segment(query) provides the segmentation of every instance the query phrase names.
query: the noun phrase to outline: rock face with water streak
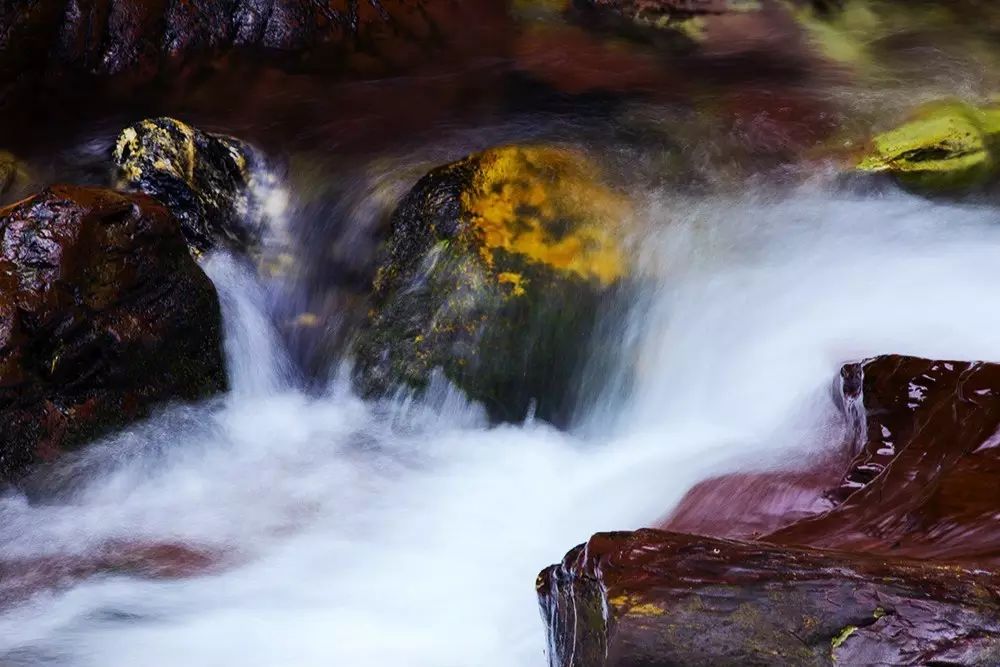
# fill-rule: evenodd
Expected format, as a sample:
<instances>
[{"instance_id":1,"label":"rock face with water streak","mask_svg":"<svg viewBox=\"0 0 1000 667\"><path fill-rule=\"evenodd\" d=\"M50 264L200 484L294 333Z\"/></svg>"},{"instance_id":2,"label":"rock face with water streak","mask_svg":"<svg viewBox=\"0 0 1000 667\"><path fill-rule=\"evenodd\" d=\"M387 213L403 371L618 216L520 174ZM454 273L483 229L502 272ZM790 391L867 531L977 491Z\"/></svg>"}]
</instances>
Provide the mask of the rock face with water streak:
<instances>
[{"instance_id":1,"label":"rock face with water streak","mask_svg":"<svg viewBox=\"0 0 1000 667\"><path fill-rule=\"evenodd\" d=\"M0 211L0 434L0 478L10 479L34 463L46 461L105 432L147 414L153 405L172 400L195 400L224 389L226 383L222 353L219 303L213 286L189 254L177 222L162 205L144 195L125 195L98 188L56 186Z\"/></svg>"},{"instance_id":2,"label":"rock face with water streak","mask_svg":"<svg viewBox=\"0 0 1000 667\"><path fill-rule=\"evenodd\" d=\"M195 250L201 252L219 247L252 252L260 245L264 231L269 198L279 196L272 167L261 153L248 144L232 137L207 133L172 118L157 118L142 121L123 130L116 142L113 155L122 187L148 194L166 205L179 220L185 237Z\"/></svg>"},{"instance_id":3,"label":"rock face with water streak","mask_svg":"<svg viewBox=\"0 0 1000 667\"><path fill-rule=\"evenodd\" d=\"M537 585L544 617L549 624L551 664L558 667L665 667L675 665L859 665L996 664L1000 657L1000 575L968 567L740 542L643 529L632 533L601 533L569 552L562 562L543 571Z\"/></svg>"},{"instance_id":4,"label":"rock face with water streak","mask_svg":"<svg viewBox=\"0 0 1000 667\"><path fill-rule=\"evenodd\" d=\"M691 490L664 526L712 537L653 531L599 535L542 575L540 588L543 610L553 636L556 665L775 664L995 664L1000 658L1000 541L995 528L1000 505L1000 364L884 356L845 366L837 385L848 426L844 449L809 469L792 472L741 473L703 482ZM590 613L607 605L609 617Z\"/></svg>"},{"instance_id":5,"label":"rock face with water streak","mask_svg":"<svg viewBox=\"0 0 1000 667\"><path fill-rule=\"evenodd\" d=\"M563 422L573 402L572 377L580 368L599 308L622 286L629 270L623 243L630 212L627 202L602 182L600 172L587 157L571 150L545 146L512 146L489 150L434 170L421 179L396 209L376 280L372 313L357 347L360 381L368 393L381 393L399 385L423 388L436 368L474 399L482 402L497 420L519 420L535 405L540 417Z\"/></svg>"}]
</instances>

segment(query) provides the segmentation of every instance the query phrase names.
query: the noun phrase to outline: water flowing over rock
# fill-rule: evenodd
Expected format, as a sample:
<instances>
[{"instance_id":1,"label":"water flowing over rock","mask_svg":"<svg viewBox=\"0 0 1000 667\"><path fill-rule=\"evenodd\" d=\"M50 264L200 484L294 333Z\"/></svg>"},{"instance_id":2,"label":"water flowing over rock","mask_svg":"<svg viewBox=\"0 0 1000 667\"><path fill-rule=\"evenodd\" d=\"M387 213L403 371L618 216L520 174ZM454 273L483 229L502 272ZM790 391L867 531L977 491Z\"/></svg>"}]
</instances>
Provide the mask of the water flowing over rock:
<instances>
[{"instance_id":1,"label":"water flowing over rock","mask_svg":"<svg viewBox=\"0 0 1000 667\"><path fill-rule=\"evenodd\" d=\"M1000 364L884 356L845 366L837 384L848 427L844 450L804 471L735 474L703 482L689 492L664 526L714 537L710 538L655 531L598 535L541 575L540 590L544 615L552 635L554 665L715 664L995 664L1000 657L1000 579L993 569L1000 561L1000 540L995 531L1000 473Z\"/></svg>"},{"instance_id":2,"label":"water flowing over rock","mask_svg":"<svg viewBox=\"0 0 1000 667\"><path fill-rule=\"evenodd\" d=\"M600 181L600 173L586 157L571 150L544 146L512 146L488 150L429 172L403 200L392 217L391 232L375 282L374 304L369 322L357 346L361 382L368 393L382 393L399 384L423 388L436 368L500 420L522 420L534 404L541 418L563 422L572 406L571 380L580 367L599 308L623 283L629 272L624 245L630 211L625 201Z\"/></svg>"},{"instance_id":3,"label":"water flowing over rock","mask_svg":"<svg viewBox=\"0 0 1000 667\"><path fill-rule=\"evenodd\" d=\"M0 478L12 478L34 463L46 461L103 433L146 415L154 405L171 400L195 400L226 388L222 355L220 311L215 289L188 253L177 222L164 207L145 195L125 195L98 188L55 186L0 211L0 433Z\"/></svg>"},{"instance_id":4,"label":"water flowing over rock","mask_svg":"<svg viewBox=\"0 0 1000 667\"><path fill-rule=\"evenodd\" d=\"M268 209L273 199L282 197L273 168L262 154L250 145L232 137L210 134L171 118L158 118L142 121L123 130L112 153L122 186L148 194L163 203L180 221L185 238L196 251L204 252L216 247L253 252L259 249L268 221Z\"/></svg>"},{"instance_id":5,"label":"water flowing over rock","mask_svg":"<svg viewBox=\"0 0 1000 667\"><path fill-rule=\"evenodd\" d=\"M643 529L632 533L601 533L569 552L562 562L541 572L537 585L543 615L550 630L550 664L556 667L708 665L859 665L996 664L1000 656L1000 578L996 573L958 566L731 541Z\"/></svg>"},{"instance_id":6,"label":"water flowing over rock","mask_svg":"<svg viewBox=\"0 0 1000 667\"><path fill-rule=\"evenodd\" d=\"M859 435L852 448L854 456L840 484L826 494L837 504L831 511L792 524L764 538L769 541L915 557L1000 563L1000 538L995 531L1000 502L996 484L1000 481L1000 447L996 436L1000 427L1000 364L977 362L952 362L887 355L844 368L845 405Z\"/></svg>"}]
</instances>

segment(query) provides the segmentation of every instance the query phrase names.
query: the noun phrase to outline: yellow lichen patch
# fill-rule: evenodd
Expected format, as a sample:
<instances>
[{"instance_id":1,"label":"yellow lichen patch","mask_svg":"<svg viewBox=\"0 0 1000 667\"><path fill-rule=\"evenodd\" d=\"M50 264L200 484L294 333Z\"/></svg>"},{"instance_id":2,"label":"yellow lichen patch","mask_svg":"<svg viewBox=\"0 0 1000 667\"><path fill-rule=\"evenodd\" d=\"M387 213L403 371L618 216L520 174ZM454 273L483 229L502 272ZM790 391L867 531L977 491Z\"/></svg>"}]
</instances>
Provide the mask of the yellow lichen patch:
<instances>
[{"instance_id":1,"label":"yellow lichen patch","mask_svg":"<svg viewBox=\"0 0 1000 667\"><path fill-rule=\"evenodd\" d=\"M1000 129L1000 111L977 108L959 101L950 100L923 106L909 121L898 127L878 135L872 140L870 153L856 165L862 171L892 173L904 181L919 186L949 188L975 185L992 175L996 169L996 159L991 150L991 144Z\"/></svg>"},{"instance_id":2,"label":"yellow lichen patch","mask_svg":"<svg viewBox=\"0 0 1000 667\"><path fill-rule=\"evenodd\" d=\"M503 272L498 274L497 278L500 283L512 285L512 294L515 296L523 296L526 292L524 288L525 280L521 274L513 272Z\"/></svg>"},{"instance_id":3,"label":"yellow lichen patch","mask_svg":"<svg viewBox=\"0 0 1000 667\"><path fill-rule=\"evenodd\" d=\"M621 595L610 599L609 603L618 613L627 614L638 616L662 616L665 612L664 608L653 603L639 601L628 595Z\"/></svg>"},{"instance_id":4,"label":"yellow lichen patch","mask_svg":"<svg viewBox=\"0 0 1000 667\"><path fill-rule=\"evenodd\" d=\"M831 639L831 647L834 651L844 644L850 636L852 636L858 629L856 626L850 625L843 628L836 636Z\"/></svg>"},{"instance_id":5,"label":"yellow lichen patch","mask_svg":"<svg viewBox=\"0 0 1000 667\"><path fill-rule=\"evenodd\" d=\"M156 121L144 120L135 126L124 129L116 142L113 157L127 180L135 180L142 176L142 164L148 153L153 153L155 157L153 164L156 169L170 173L184 180L190 184L194 183L194 174L196 158L195 130L186 124L176 120L163 118ZM166 125L181 135L181 140L169 130Z\"/></svg>"},{"instance_id":6,"label":"yellow lichen patch","mask_svg":"<svg viewBox=\"0 0 1000 667\"><path fill-rule=\"evenodd\" d=\"M488 266L493 266L496 252L502 250L554 268L608 284L626 274L626 260L621 241L625 221L631 215L627 201L602 184L596 167L584 156L574 151L545 146L512 146L487 150L478 156L478 167L471 186L462 193L462 207L483 259Z\"/></svg>"}]
</instances>

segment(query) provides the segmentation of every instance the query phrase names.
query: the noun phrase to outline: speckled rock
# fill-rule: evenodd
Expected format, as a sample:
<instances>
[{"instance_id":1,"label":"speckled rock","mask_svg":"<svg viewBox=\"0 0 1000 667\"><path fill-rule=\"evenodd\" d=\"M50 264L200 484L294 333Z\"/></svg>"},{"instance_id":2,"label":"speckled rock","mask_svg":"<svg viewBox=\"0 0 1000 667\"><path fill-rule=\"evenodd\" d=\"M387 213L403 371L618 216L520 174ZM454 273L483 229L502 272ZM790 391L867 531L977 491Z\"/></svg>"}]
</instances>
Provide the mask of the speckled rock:
<instances>
[{"instance_id":1,"label":"speckled rock","mask_svg":"<svg viewBox=\"0 0 1000 667\"><path fill-rule=\"evenodd\" d=\"M122 130L112 152L121 187L145 193L164 203L180 221L185 238L196 251L203 252L219 246L242 251L255 251L260 244L268 221L269 205L282 196L274 171L262 154L247 143L231 137L206 133L173 118L157 118L143 121Z\"/></svg>"},{"instance_id":2,"label":"speckled rock","mask_svg":"<svg viewBox=\"0 0 1000 667\"><path fill-rule=\"evenodd\" d=\"M357 344L358 378L366 393L382 393L400 385L423 388L436 368L500 420L519 420L535 405L538 416L558 422L565 420L573 403L572 377L580 368L599 308L622 286L630 271L624 245L630 211L628 203L603 183L598 169L584 156L572 150L546 146L513 146L491 149L429 172L406 196L392 217L390 234L376 278L370 319Z\"/></svg>"},{"instance_id":3,"label":"speckled rock","mask_svg":"<svg viewBox=\"0 0 1000 667\"><path fill-rule=\"evenodd\" d=\"M144 195L127 195L97 188L55 186L0 211L0 480L14 479L34 463L53 460L61 453L149 413L151 408L166 401L199 399L226 388L226 378L221 348L221 317L215 289L188 252L177 222L161 204Z\"/></svg>"}]
</instances>

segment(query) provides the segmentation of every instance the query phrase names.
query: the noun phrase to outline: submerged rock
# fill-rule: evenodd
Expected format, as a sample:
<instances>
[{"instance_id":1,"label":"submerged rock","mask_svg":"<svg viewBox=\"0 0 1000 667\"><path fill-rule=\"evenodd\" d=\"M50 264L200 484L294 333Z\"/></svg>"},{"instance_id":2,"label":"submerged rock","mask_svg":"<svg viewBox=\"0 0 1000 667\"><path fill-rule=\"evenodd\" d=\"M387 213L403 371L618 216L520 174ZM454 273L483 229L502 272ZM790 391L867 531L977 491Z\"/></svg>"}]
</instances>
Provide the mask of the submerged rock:
<instances>
[{"instance_id":1,"label":"submerged rock","mask_svg":"<svg viewBox=\"0 0 1000 667\"><path fill-rule=\"evenodd\" d=\"M55 186L0 211L0 434L0 479L12 479L33 463L52 460L62 452L147 414L154 405L171 400L195 400L225 389L226 380L221 348L220 308L213 286L189 254L177 222L161 204L144 195L126 195L99 188Z\"/></svg>"},{"instance_id":2,"label":"submerged rock","mask_svg":"<svg viewBox=\"0 0 1000 667\"><path fill-rule=\"evenodd\" d=\"M984 184L998 175L998 150L1000 146L1000 108L977 107L958 101L949 100L926 105L917 111L909 121L898 127L873 137L869 153L858 165L859 170L867 172L884 172L890 174L906 187L925 192L947 192L967 189Z\"/></svg>"},{"instance_id":3,"label":"submerged rock","mask_svg":"<svg viewBox=\"0 0 1000 667\"><path fill-rule=\"evenodd\" d=\"M123 130L115 144L113 154L121 186L142 192L164 203L180 221L185 238L196 251L203 252L219 246L242 251L254 251L260 246L267 220L269 198L281 196L276 188L275 175L263 156L250 145L231 137L206 133L173 118L158 118L142 121Z\"/></svg>"},{"instance_id":4,"label":"submerged rock","mask_svg":"<svg viewBox=\"0 0 1000 667\"><path fill-rule=\"evenodd\" d=\"M550 633L550 664L554 667L664 667L676 665L859 665L996 664L1000 657L1000 575L974 568L725 540L642 529L633 533L601 533L569 552L561 563L542 571L537 584L542 614Z\"/></svg>"},{"instance_id":5,"label":"submerged rock","mask_svg":"<svg viewBox=\"0 0 1000 667\"><path fill-rule=\"evenodd\" d=\"M570 150L545 146L511 146L488 150L429 172L403 200L391 219L391 232L375 282L373 308L357 346L359 380L367 393L382 393L400 384L423 389L436 368L474 399L483 402L495 419L521 420L534 404L540 417L558 422L565 419L573 403L573 376L580 368L599 309L630 274L623 239L630 210L626 201L602 183L598 170L586 157Z\"/></svg>"}]
</instances>

